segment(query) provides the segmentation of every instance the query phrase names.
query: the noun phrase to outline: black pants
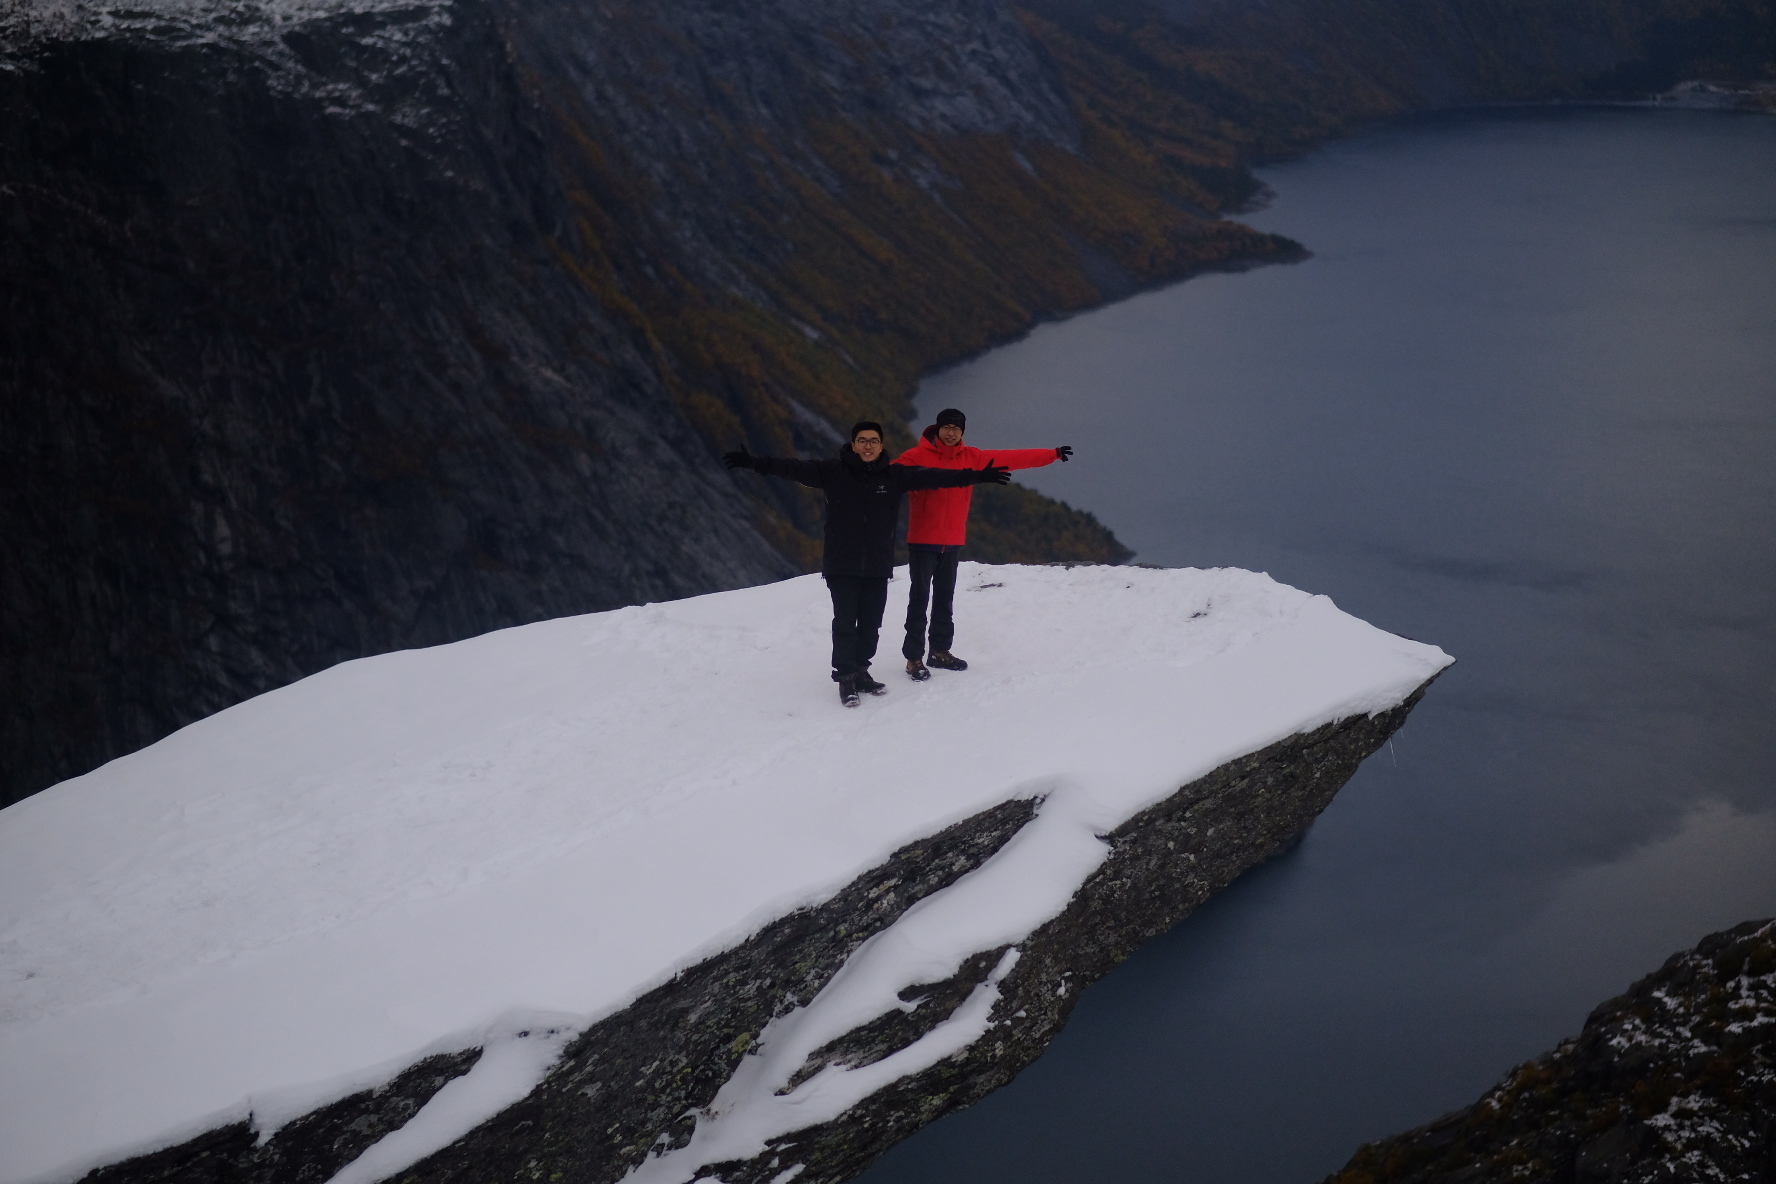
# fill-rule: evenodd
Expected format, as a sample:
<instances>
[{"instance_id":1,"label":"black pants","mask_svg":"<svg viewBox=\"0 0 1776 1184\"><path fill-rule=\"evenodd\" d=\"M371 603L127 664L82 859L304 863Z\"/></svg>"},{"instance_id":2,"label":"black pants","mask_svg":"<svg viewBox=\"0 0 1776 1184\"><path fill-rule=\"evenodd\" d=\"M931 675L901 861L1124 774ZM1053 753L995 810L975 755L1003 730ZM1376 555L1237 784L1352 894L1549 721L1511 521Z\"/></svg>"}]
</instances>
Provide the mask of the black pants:
<instances>
[{"instance_id":1,"label":"black pants","mask_svg":"<svg viewBox=\"0 0 1776 1184\"><path fill-rule=\"evenodd\" d=\"M832 677L836 681L867 669L875 654L887 595L887 577L827 576L825 578L833 604L832 641Z\"/></svg>"},{"instance_id":2,"label":"black pants","mask_svg":"<svg viewBox=\"0 0 1776 1184\"><path fill-rule=\"evenodd\" d=\"M927 602L930 601L929 652L948 651L954 639L953 602L961 547L950 547L940 551L909 548L910 587L902 655L910 661L922 659L926 654Z\"/></svg>"}]
</instances>

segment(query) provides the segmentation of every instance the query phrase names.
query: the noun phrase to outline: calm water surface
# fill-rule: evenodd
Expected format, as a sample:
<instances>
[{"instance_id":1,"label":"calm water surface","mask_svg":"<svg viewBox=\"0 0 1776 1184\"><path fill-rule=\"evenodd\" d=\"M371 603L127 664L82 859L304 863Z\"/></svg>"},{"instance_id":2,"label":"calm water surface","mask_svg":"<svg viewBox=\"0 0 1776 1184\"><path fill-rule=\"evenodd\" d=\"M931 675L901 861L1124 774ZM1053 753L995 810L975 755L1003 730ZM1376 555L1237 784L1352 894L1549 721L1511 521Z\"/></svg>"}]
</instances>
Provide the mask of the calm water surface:
<instances>
[{"instance_id":1,"label":"calm water surface","mask_svg":"<svg viewBox=\"0 0 1776 1184\"><path fill-rule=\"evenodd\" d=\"M1776 912L1776 119L1721 113L1569 108L1448 116L1391 126L1265 173L1278 199L1249 222L1297 238L1316 254L1306 264L1198 279L1053 326L925 384L920 409L965 408L973 444L1077 446L1077 460L1019 477L1100 517L1149 563L1263 569L1392 631L1439 644L1458 658L1394 743L1368 763L1298 847L1249 876L1090 991L1050 1053L1010 1087L900 1146L864 1178L869 1184L1117 1181L1313 1182L1340 1166L1357 1145L1471 1101L1509 1067L1577 1031L1589 1009L1710 930Z\"/></svg>"}]
</instances>

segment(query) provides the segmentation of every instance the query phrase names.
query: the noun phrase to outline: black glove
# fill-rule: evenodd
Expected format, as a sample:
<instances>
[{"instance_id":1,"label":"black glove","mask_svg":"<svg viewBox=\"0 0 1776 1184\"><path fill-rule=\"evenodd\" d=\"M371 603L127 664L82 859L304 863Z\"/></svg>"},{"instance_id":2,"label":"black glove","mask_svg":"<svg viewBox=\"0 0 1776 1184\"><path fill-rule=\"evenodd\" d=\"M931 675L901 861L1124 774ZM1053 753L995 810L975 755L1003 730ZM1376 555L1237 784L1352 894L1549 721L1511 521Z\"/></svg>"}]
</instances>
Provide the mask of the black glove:
<instances>
[{"instance_id":1,"label":"black glove","mask_svg":"<svg viewBox=\"0 0 1776 1184\"><path fill-rule=\"evenodd\" d=\"M1069 461L1073 451L1072 446L1059 446L1055 450L1060 461L1065 462Z\"/></svg>"},{"instance_id":2,"label":"black glove","mask_svg":"<svg viewBox=\"0 0 1776 1184\"><path fill-rule=\"evenodd\" d=\"M739 449L725 453L722 459L728 469L755 469L757 460L743 446Z\"/></svg>"},{"instance_id":3,"label":"black glove","mask_svg":"<svg viewBox=\"0 0 1776 1184\"><path fill-rule=\"evenodd\" d=\"M1007 467L998 465L990 461L980 469L974 471L975 482L982 484L989 483L1001 485L1009 483L1011 470Z\"/></svg>"}]
</instances>

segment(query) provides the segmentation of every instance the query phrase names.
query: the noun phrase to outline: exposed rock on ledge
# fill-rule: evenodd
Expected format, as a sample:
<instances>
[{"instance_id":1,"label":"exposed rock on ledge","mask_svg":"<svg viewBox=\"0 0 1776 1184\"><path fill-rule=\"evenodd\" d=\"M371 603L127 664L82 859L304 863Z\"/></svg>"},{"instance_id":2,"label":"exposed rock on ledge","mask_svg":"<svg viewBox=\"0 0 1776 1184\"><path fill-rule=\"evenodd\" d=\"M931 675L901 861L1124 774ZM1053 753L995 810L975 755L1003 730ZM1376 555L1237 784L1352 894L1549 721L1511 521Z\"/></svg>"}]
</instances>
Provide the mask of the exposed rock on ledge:
<instances>
[{"instance_id":1,"label":"exposed rock on ledge","mask_svg":"<svg viewBox=\"0 0 1776 1184\"><path fill-rule=\"evenodd\" d=\"M1592 1013L1579 1036L1541 1058L1518 1067L1480 1101L1413 1131L1365 1146L1328 1184L1502 1184L1507 1181L1649 1184L1680 1181L1767 1181L1776 1178L1776 922L1764 919L1709 936Z\"/></svg>"},{"instance_id":2,"label":"exposed rock on ledge","mask_svg":"<svg viewBox=\"0 0 1776 1184\"><path fill-rule=\"evenodd\" d=\"M981 865L1035 816L1034 801L1006 802L901 850L824 905L785 917L740 946L687 971L581 1035L535 1092L461 1140L399 1174L402 1183L511 1180L618 1181L656 1148L682 1146L767 1022L809 1002L865 940L891 926L911 907ZM777 1138L763 1154L700 1169L728 1184L768 1184L799 1164L796 1180L817 1184L847 1180L916 1129L1003 1086L1039 1055L1064 1024L1082 989L1252 867L1300 837L1359 766L1399 727L1425 690L1388 712L1338 721L1226 764L1108 834L1113 853L1060 915L1020 943L1017 963L997 984L992 1036L921 1073L897 1081L839 1118ZM475 1059L468 1053L427 1060L382 1089L361 1092L284 1128L261 1147L245 1121L179 1147L95 1171L89 1184L211 1180L263 1184L327 1179L390 1128L389 1112L407 1117ZM969 959L955 977L902 991L913 1010L891 1013L821 1051L790 1084L799 1085L830 1061L858 1067L881 1061L946 1021L1001 962L1003 946Z\"/></svg>"},{"instance_id":3,"label":"exposed rock on ledge","mask_svg":"<svg viewBox=\"0 0 1776 1184\"><path fill-rule=\"evenodd\" d=\"M1657 96L1652 100L1658 105L1692 109L1732 109L1776 113L1776 83L1759 81L1741 82L1716 82L1705 80L1689 80Z\"/></svg>"}]
</instances>

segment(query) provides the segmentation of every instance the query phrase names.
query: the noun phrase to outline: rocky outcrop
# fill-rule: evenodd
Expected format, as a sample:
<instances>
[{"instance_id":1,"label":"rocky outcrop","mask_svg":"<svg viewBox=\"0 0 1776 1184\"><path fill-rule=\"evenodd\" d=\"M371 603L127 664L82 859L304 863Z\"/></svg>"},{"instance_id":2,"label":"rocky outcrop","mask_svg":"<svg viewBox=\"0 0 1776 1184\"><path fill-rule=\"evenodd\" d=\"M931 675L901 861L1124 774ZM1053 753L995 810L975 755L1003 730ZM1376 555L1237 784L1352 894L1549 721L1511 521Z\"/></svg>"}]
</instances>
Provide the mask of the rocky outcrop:
<instances>
[{"instance_id":1,"label":"rocky outcrop","mask_svg":"<svg viewBox=\"0 0 1776 1184\"><path fill-rule=\"evenodd\" d=\"M1707 937L1593 1012L1580 1034L1544 1057L1517 1067L1479 1102L1411 1132L1364 1146L1328 1184L1481 1184L1523 1181L1551 1184L1667 1184L1674 1181L1776 1181L1776 921L1752 921Z\"/></svg>"},{"instance_id":2,"label":"rocky outcrop","mask_svg":"<svg viewBox=\"0 0 1776 1184\"><path fill-rule=\"evenodd\" d=\"M401 1182L488 1182L527 1178L586 1183L618 1181L653 1151L685 1145L698 1119L770 1021L810 1002L867 938L888 928L908 909L980 866L1034 816L1034 802L1016 799L900 850L822 905L783 917L740 945L685 972L578 1036L537 1090L452 1145L399 1173ZM1424 691L1389 712L1338 721L1224 765L1105 835L1112 853L1059 914L1019 944L1015 966L1000 980L989 1033L960 1052L871 1096L835 1120L792 1133L753 1159L703 1168L729 1184L764 1184L799 1166L798 1181L848 1180L908 1133L1004 1084L1036 1057L1063 1026L1082 989L1254 865L1298 839L1361 762L1398 728ZM320 1184L422 1103L450 1076L470 1070L475 1051L421 1063L381 1089L354 1095L286 1126L261 1145L245 1122L177 1147L97 1170L89 1184L204 1181L219 1184ZM911 986L900 994L909 1007L864 1024L815 1052L798 1077L811 1076L829 1062L860 1066L880 1060L944 1022L1001 961L1003 947L977 952L947 981Z\"/></svg>"},{"instance_id":3,"label":"rocky outcrop","mask_svg":"<svg viewBox=\"0 0 1776 1184\"><path fill-rule=\"evenodd\" d=\"M1688 80L1656 97L1659 104L1686 109L1730 109L1768 113L1776 113L1776 81L1736 82L1716 82L1705 80Z\"/></svg>"}]
</instances>

